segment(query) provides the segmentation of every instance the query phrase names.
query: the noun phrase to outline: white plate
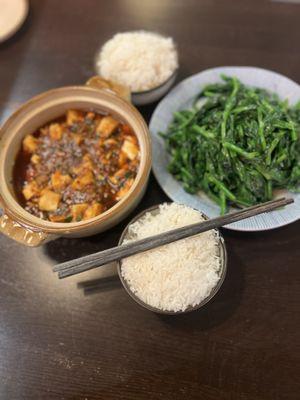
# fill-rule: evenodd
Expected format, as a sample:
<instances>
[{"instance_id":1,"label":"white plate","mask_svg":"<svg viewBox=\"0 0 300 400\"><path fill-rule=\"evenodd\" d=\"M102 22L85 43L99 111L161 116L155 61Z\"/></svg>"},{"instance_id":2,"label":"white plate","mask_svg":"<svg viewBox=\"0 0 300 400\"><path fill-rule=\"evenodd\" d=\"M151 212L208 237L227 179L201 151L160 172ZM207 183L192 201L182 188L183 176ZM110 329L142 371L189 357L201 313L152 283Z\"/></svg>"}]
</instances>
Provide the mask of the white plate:
<instances>
[{"instance_id":1,"label":"white plate","mask_svg":"<svg viewBox=\"0 0 300 400\"><path fill-rule=\"evenodd\" d=\"M207 70L192 76L178 84L158 105L150 121L150 131L152 135L153 147L153 164L152 168L155 176L165 193L174 201L190 206L203 212L211 218L219 216L219 207L204 194L192 195L184 191L180 182L176 181L167 170L167 166L169 161L169 156L166 151L163 139L159 136L159 132L164 132L173 118L174 111L184 109L191 106L193 99L201 90L205 85L221 81L220 74L225 74L229 76L235 76L245 84L262 88L278 94L280 98L289 100L290 105L295 104L300 98L300 86L296 83L284 76L271 71L253 67L220 67ZM275 196L277 197L286 196L294 198L295 203L286 207L283 209L267 213L225 226L230 229L242 231L260 231L277 228L293 222L300 218L300 195L283 190Z\"/></svg>"},{"instance_id":2,"label":"white plate","mask_svg":"<svg viewBox=\"0 0 300 400\"><path fill-rule=\"evenodd\" d=\"M0 0L0 43L6 40L14 34L22 25L25 20L28 13L28 0Z\"/></svg>"}]
</instances>

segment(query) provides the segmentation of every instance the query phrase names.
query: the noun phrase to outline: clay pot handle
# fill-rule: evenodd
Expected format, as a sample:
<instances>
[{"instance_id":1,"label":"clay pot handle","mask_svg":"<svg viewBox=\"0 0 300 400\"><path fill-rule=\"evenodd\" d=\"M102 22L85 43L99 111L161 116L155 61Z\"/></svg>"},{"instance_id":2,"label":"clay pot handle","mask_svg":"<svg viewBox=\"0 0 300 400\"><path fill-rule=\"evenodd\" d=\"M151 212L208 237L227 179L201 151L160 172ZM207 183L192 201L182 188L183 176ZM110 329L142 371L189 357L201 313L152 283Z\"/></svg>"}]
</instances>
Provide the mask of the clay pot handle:
<instances>
[{"instance_id":1,"label":"clay pot handle","mask_svg":"<svg viewBox=\"0 0 300 400\"><path fill-rule=\"evenodd\" d=\"M118 96L124 99L129 102L131 101L131 94L129 88L125 86L112 81L106 80L99 76L92 76L86 83L86 85L96 89L106 90L112 92Z\"/></svg>"},{"instance_id":2,"label":"clay pot handle","mask_svg":"<svg viewBox=\"0 0 300 400\"><path fill-rule=\"evenodd\" d=\"M47 240L49 240L49 235L46 233L35 231L33 231L28 228L21 225L12 219L5 213L0 216L0 232L12 239L22 244L27 246L34 247L39 246Z\"/></svg>"}]
</instances>

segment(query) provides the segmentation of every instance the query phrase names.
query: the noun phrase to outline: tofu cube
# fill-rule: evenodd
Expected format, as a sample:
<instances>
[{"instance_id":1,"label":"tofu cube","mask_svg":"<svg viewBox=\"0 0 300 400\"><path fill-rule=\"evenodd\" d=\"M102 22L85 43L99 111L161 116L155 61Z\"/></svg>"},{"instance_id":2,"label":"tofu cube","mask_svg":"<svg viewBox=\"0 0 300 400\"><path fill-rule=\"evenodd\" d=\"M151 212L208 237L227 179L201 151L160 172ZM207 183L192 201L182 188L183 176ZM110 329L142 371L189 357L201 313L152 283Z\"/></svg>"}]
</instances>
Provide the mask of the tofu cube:
<instances>
[{"instance_id":1,"label":"tofu cube","mask_svg":"<svg viewBox=\"0 0 300 400\"><path fill-rule=\"evenodd\" d=\"M93 170L93 163L90 155L89 154L85 154L83 157L82 167L85 169L92 170Z\"/></svg>"},{"instance_id":2,"label":"tofu cube","mask_svg":"<svg viewBox=\"0 0 300 400\"><path fill-rule=\"evenodd\" d=\"M85 220L93 218L101 213L103 209L102 205L98 203L95 203L93 204L87 208L84 214L83 219Z\"/></svg>"},{"instance_id":3,"label":"tofu cube","mask_svg":"<svg viewBox=\"0 0 300 400\"><path fill-rule=\"evenodd\" d=\"M72 184L72 188L76 190L79 190L90 184L94 183L94 176L92 172L91 171L87 171L82 175L81 175L74 180Z\"/></svg>"},{"instance_id":4,"label":"tofu cube","mask_svg":"<svg viewBox=\"0 0 300 400\"><path fill-rule=\"evenodd\" d=\"M60 194L54 192L48 189L46 189L42 192L42 196L40 197L38 205L40 210L45 211L56 211L58 207L61 198Z\"/></svg>"},{"instance_id":5,"label":"tofu cube","mask_svg":"<svg viewBox=\"0 0 300 400\"><path fill-rule=\"evenodd\" d=\"M88 204L86 203L82 203L80 204L76 204L71 206L71 212L73 219L73 221L79 221L82 219L83 215L88 207Z\"/></svg>"},{"instance_id":6,"label":"tofu cube","mask_svg":"<svg viewBox=\"0 0 300 400\"><path fill-rule=\"evenodd\" d=\"M83 117L82 113L80 111L72 110L68 110L67 113L66 117L66 121L68 125L71 125L78 122L83 121L84 118Z\"/></svg>"},{"instance_id":7,"label":"tofu cube","mask_svg":"<svg viewBox=\"0 0 300 400\"><path fill-rule=\"evenodd\" d=\"M86 116L87 119L93 120L95 117L95 113L93 112L88 112Z\"/></svg>"},{"instance_id":8,"label":"tofu cube","mask_svg":"<svg viewBox=\"0 0 300 400\"><path fill-rule=\"evenodd\" d=\"M24 187L22 191L23 194L26 200L30 200L33 197L39 193L38 187L36 182L34 181L27 183Z\"/></svg>"},{"instance_id":9,"label":"tofu cube","mask_svg":"<svg viewBox=\"0 0 300 400\"><path fill-rule=\"evenodd\" d=\"M36 165L37 164L39 164L41 160L40 156L36 155L38 154L33 154L31 157L31 162Z\"/></svg>"},{"instance_id":10,"label":"tofu cube","mask_svg":"<svg viewBox=\"0 0 300 400\"><path fill-rule=\"evenodd\" d=\"M118 144L118 142L113 138L108 138L110 139L106 139L103 144L105 146L114 146Z\"/></svg>"},{"instance_id":11,"label":"tofu cube","mask_svg":"<svg viewBox=\"0 0 300 400\"><path fill-rule=\"evenodd\" d=\"M106 116L108 117L103 117L99 123L96 129L96 131L100 136L101 137L107 138L108 137L113 133L120 123L110 116Z\"/></svg>"},{"instance_id":12,"label":"tofu cube","mask_svg":"<svg viewBox=\"0 0 300 400\"><path fill-rule=\"evenodd\" d=\"M72 180L70 176L66 174L66 175L61 174L61 172L60 171L56 171L55 173L51 175L51 182L54 189L61 189L70 184Z\"/></svg>"},{"instance_id":13,"label":"tofu cube","mask_svg":"<svg viewBox=\"0 0 300 400\"><path fill-rule=\"evenodd\" d=\"M50 221L55 222L66 222L66 220L67 216L65 215L49 215L49 217Z\"/></svg>"},{"instance_id":14,"label":"tofu cube","mask_svg":"<svg viewBox=\"0 0 300 400\"><path fill-rule=\"evenodd\" d=\"M127 160L127 155L122 151L119 152L118 163L119 167L123 167L126 164Z\"/></svg>"},{"instance_id":15,"label":"tofu cube","mask_svg":"<svg viewBox=\"0 0 300 400\"><path fill-rule=\"evenodd\" d=\"M121 151L125 153L126 155L130 160L134 160L138 155L139 151L138 147L133 143L130 141L126 139L123 144L121 150Z\"/></svg>"},{"instance_id":16,"label":"tofu cube","mask_svg":"<svg viewBox=\"0 0 300 400\"><path fill-rule=\"evenodd\" d=\"M124 168L119 170L115 173L114 177L118 180L123 178L128 171L129 170L127 170Z\"/></svg>"},{"instance_id":17,"label":"tofu cube","mask_svg":"<svg viewBox=\"0 0 300 400\"><path fill-rule=\"evenodd\" d=\"M117 193L116 196L116 200L118 201L122 199L127 194L131 187L134 182L134 179L128 179L123 186Z\"/></svg>"},{"instance_id":18,"label":"tofu cube","mask_svg":"<svg viewBox=\"0 0 300 400\"><path fill-rule=\"evenodd\" d=\"M83 173L84 169L83 165L82 164L78 164L78 165L72 167L71 170L72 174L80 175L78 174Z\"/></svg>"},{"instance_id":19,"label":"tofu cube","mask_svg":"<svg viewBox=\"0 0 300 400\"><path fill-rule=\"evenodd\" d=\"M80 145L81 144L83 140L83 136L80 134L73 133L72 136L73 139L77 145Z\"/></svg>"},{"instance_id":20,"label":"tofu cube","mask_svg":"<svg viewBox=\"0 0 300 400\"><path fill-rule=\"evenodd\" d=\"M30 153L34 153L36 150L38 146L38 143L37 138L36 138L31 135L28 135L24 138L23 142L23 146L24 150Z\"/></svg>"},{"instance_id":21,"label":"tofu cube","mask_svg":"<svg viewBox=\"0 0 300 400\"><path fill-rule=\"evenodd\" d=\"M56 123L49 125L49 133L50 137L54 140L60 140L62 138L63 130L62 126L60 124Z\"/></svg>"},{"instance_id":22,"label":"tofu cube","mask_svg":"<svg viewBox=\"0 0 300 400\"><path fill-rule=\"evenodd\" d=\"M77 175L84 175L87 170L90 171L92 171L94 167L93 164L93 163L89 154L86 154L83 158L81 163L80 164L73 167L72 168L72 173L76 174Z\"/></svg>"}]
</instances>

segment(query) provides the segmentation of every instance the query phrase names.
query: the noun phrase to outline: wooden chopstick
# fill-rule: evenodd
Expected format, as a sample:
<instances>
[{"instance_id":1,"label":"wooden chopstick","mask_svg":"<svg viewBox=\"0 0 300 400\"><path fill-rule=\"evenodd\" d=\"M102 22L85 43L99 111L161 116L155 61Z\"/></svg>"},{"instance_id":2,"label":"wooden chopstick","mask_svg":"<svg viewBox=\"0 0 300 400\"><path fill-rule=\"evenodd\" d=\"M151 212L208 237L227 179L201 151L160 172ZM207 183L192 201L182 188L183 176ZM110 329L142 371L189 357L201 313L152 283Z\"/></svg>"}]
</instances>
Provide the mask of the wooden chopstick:
<instances>
[{"instance_id":1,"label":"wooden chopstick","mask_svg":"<svg viewBox=\"0 0 300 400\"><path fill-rule=\"evenodd\" d=\"M186 226L133 242L118 246L99 252L55 265L53 271L58 273L59 278L63 278L86 271L91 269L96 268L111 262L120 260L126 257L155 248L185 238L238 221L285 206L294 202L294 199L279 198L281 199L274 200L247 208L212 219L202 222Z\"/></svg>"}]
</instances>

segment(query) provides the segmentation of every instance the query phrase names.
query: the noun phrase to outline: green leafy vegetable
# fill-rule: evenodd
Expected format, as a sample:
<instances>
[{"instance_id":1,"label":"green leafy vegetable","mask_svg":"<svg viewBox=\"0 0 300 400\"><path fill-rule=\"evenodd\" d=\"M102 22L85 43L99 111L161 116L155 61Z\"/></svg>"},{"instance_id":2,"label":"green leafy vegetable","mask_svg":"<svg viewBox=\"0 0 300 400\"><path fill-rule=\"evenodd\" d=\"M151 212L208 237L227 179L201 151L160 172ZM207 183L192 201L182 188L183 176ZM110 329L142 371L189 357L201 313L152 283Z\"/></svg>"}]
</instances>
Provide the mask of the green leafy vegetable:
<instances>
[{"instance_id":1,"label":"green leafy vegetable","mask_svg":"<svg viewBox=\"0 0 300 400\"><path fill-rule=\"evenodd\" d=\"M164 139L171 158L168 168L177 180L181 181L185 190L191 194L202 190L220 205L221 215L226 212L230 204L238 206L248 206L271 199L275 188L286 188L295 192L299 189L300 181L300 103L289 109L287 101L281 101L277 96L262 89L246 87L235 77L222 76L223 82L206 86L197 97L192 110L175 111L173 120L166 133L161 134ZM201 103L201 107L196 106Z\"/></svg>"}]
</instances>

